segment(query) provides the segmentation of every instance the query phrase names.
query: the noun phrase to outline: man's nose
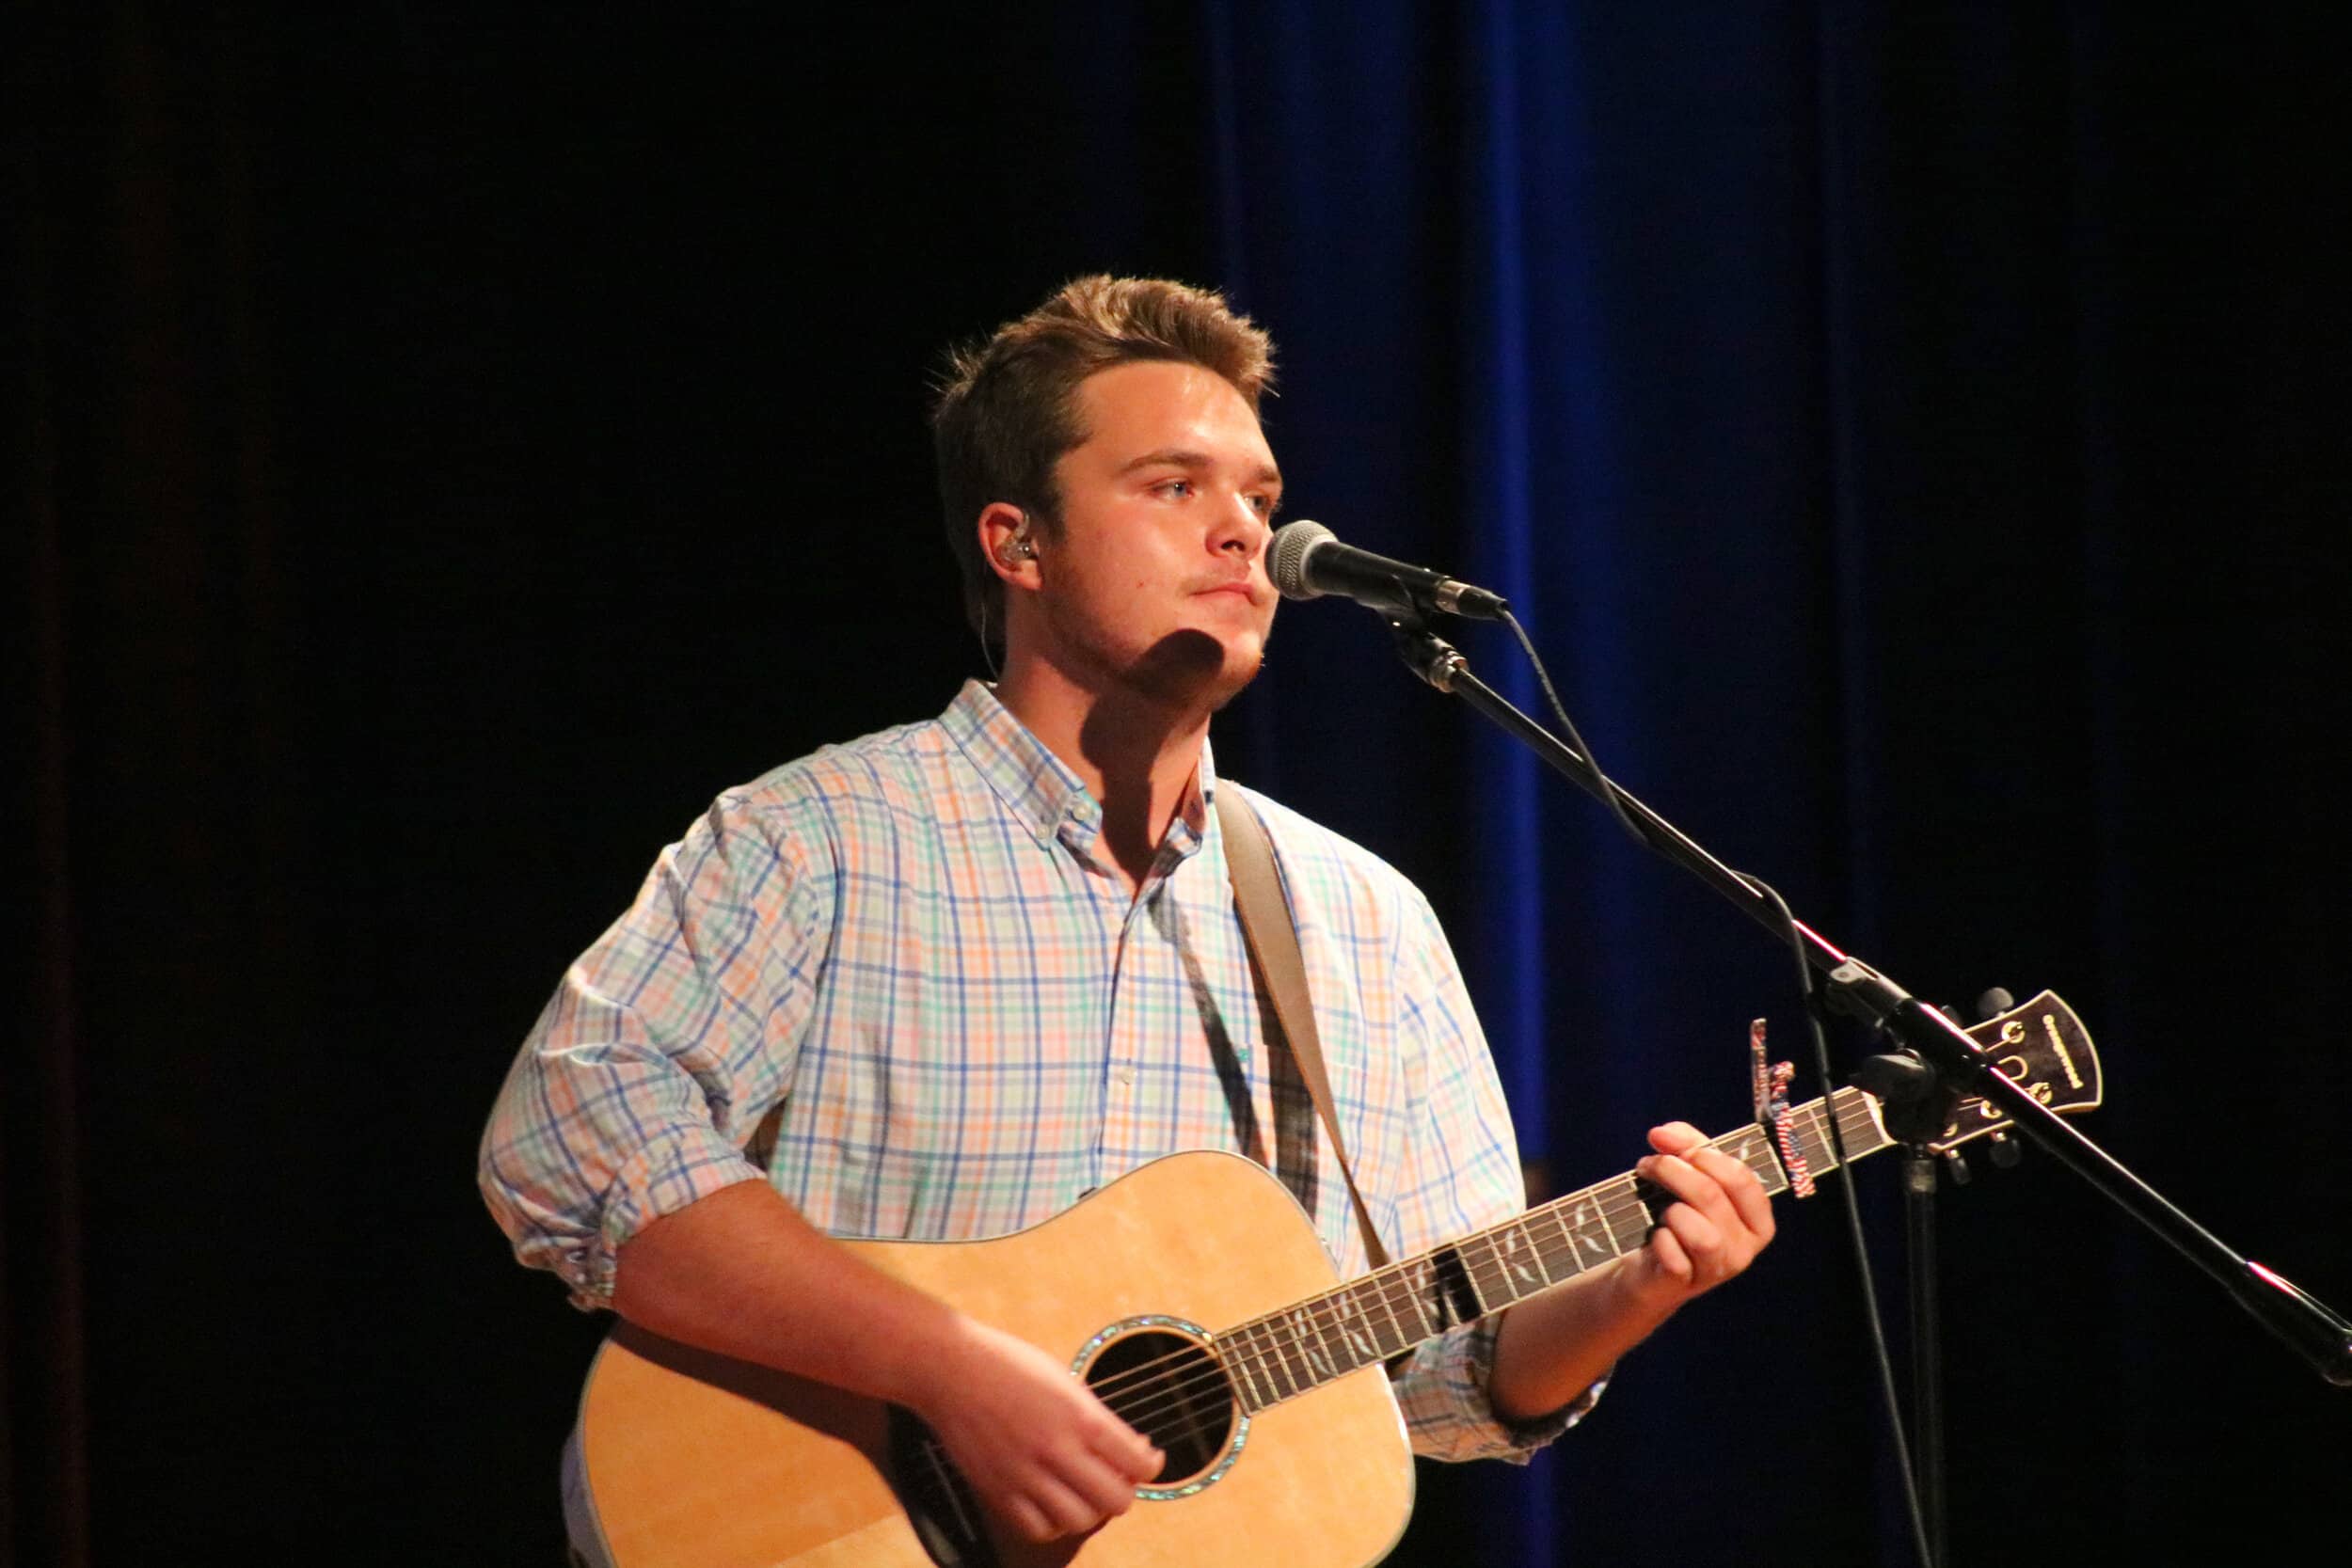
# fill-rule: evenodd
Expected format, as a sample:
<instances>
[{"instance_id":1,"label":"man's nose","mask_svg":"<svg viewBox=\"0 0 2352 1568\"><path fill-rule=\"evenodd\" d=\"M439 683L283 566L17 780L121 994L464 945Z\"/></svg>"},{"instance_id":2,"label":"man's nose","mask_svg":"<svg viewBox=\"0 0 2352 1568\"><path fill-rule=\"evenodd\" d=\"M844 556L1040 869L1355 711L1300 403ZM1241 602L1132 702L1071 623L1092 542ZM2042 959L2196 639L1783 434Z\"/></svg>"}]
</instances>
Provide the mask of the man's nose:
<instances>
[{"instance_id":1,"label":"man's nose","mask_svg":"<svg viewBox=\"0 0 2352 1568\"><path fill-rule=\"evenodd\" d=\"M1235 494L1219 513L1219 520L1211 541L1212 548L1219 550L1235 549L1252 559L1263 551L1270 531L1266 520L1251 498Z\"/></svg>"}]
</instances>

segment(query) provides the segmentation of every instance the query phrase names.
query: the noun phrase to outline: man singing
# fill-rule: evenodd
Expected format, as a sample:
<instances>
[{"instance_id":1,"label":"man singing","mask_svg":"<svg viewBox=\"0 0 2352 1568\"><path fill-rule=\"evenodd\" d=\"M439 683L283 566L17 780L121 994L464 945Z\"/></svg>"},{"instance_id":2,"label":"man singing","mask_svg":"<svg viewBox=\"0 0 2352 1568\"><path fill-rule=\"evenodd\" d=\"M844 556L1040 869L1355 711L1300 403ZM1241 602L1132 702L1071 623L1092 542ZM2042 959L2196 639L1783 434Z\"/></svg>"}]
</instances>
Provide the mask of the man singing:
<instances>
[{"instance_id":1,"label":"man singing","mask_svg":"<svg viewBox=\"0 0 2352 1568\"><path fill-rule=\"evenodd\" d=\"M1300 1113L1252 978L1213 801L1232 789L1266 826L1297 931L1346 1152L1382 1242L1404 1257L1505 1219L1522 1207L1515 1143L1494 1069L1450 952L1420 892L1371 853L1214 772L1209 721L1258 671L1277 603L1263 558L1282 480L1255 412L1272 373L1270 340L1216 295L1163 280L1081 278L952 361L934 416L941 497L971 620L1003 664L997 684L968 683L940 717L827 748L725 794L657 862L633 907L570 969L516 1061L482 1143L482 1191L522 1261L559 1273L580 1307L607 1307L658 1335L903 1406L921 1416L1007 1533L1039 1543L1088 1531L1127 1510L1161 1456L1053 1355L861 1261L831 1237L969 1240L1032 1227L1142 1164L1182 1148L1226 1148L1276 1164L1277 1141L1314 1146L1289 1178L1345 1276L1369 1264L1328 1141L1276 1138ZM1447 1332L1391 1368L1416 1449L1439 1458L1527 1457L1589 1409L1612 1363L1690 1299L1742 1271L1773 1234L1769 1202L1749 1172L1676 1122L1654 1130L1640 1171L1677 1198L1639 1249L1491 1318Z\"/></svg>"}]
</instances>

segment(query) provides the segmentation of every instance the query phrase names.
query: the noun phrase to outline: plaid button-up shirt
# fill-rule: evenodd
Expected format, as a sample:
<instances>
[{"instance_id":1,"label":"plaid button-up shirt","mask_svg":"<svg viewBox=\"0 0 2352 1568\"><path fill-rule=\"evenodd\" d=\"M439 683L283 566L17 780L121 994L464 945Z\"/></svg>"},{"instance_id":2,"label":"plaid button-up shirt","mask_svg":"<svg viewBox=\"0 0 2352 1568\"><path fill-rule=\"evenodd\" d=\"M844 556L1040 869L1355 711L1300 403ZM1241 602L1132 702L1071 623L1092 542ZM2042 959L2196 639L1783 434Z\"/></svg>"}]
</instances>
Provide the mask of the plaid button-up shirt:
<instances>
[{"instance_id":1,"label":"plaid button-up shirt","mask_svg":"<svg viewBox=\"0 0 2352 1568\"><path fill-rule=\"evenodd\" d=\"M828 748L726 794L659 859L632 908L570 968L516 1061L482 1143L481 1187L522 1261L561 1275L580 1307L610 1306L616 1251L644 1224L737 1181L766 1179L816 1226L837 1236L966 1241L1028 1227L1150 1159L1202 1147L1268 1158L1312 1110L1277 1082L1213 810L1217 781L1204 745L1197 787L1134 896L1101 853L1102 810L1072 771L977 682L938 719ZM1522 1207L1521 1175L1501 1087L1449 948L1419 890L1371 853L1251 793L1271 837L1295 921L1335 1102L1360 1189L1390 1252L1405 1257L1507 1218ZM1487 1404L1492 1323L1458 1329L1419 1349L1395 1383L1418 1450L1442 1458L1524 1457L1581 1416L1594 1396L1544 1423L1506 1429ZM1287 1173L1344 1276L1369 1265L1329 1141L1315 1136L1315 1168Z\"/></svg>"}]
</instances>

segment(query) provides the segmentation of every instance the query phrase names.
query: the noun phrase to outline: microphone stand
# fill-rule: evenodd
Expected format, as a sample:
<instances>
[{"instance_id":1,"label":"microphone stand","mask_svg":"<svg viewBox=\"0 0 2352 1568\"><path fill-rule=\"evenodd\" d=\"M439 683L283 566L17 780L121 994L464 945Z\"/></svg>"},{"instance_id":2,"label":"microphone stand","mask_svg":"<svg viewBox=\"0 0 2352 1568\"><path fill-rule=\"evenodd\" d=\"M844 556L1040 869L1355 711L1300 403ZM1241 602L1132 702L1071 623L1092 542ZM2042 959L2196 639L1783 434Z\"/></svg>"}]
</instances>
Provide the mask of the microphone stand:
<instances>
[{"instance_id":1,"label":"microphone stand","mask_svg":"<svg viewBox=\"0 0 2352 1568\"><path fill-rule=\"evenodd\" d=\"M1905 1143L1901 1166L1908 1242L1908 1291L1912 1328L1914 1456L1931 1564L1947 1564L1947 1498L1943 1408L1939 1277L1936 1226L1937 1161L1923 1142Z\"/></svg>"},{"instance_id":2,"label":"microphone stand","mask_svg":"<svg viewBox=\"0 0 2352 1568\"><path fill-rule=\"evenodd\" d=\"M1963 1156L1955 1148L1940 1161L1931 1140L1948 1119L1954 1100L1940 1077L1912 1056L1870 1056L1857 1066L1852 1081L1882 1100L1887 1130L1900 1141L1913 1380L1912 1449L1929 1563L1947 1563L1948 1520L1944 1413L1939 1241L1937 1216L1940 1167L1947 1165L1952 1180L1964 1185L1971 1177ZM2006 1132L1994 1132L1990 1140L1993 1162L2004 1167L2015 1165L2021 1151ZM2007 990L1986 991L1976 1004L1980 1020L1997 1017L2014 1004Z\"/></svg>"},{"instance_id":3,"label":"microphone stand","mask_svg":"<svg viewBox=\"0 0 2352 1568\"><path fill-rule=\"evenodd\" d=\"M1440 691L1455 696L1536 753L1545 763L1606 803L1613 800L1640 829L1650 847L1710 887L1779 937L1794 935L1810 964L1824 974L1828 1006L1875 1025L1937 1074L1943 1091L1978 1095L2005 1114L2017 1132L2030 1139L2140 1224L2221 1284L2232 1299L2334 1386L2352 1386L2352 1323L2267 1267L2237 1254L1999 1070L1960 1026L1869 965L1836 947L1802 922L1784 922L1772 900L1626 791L1603 783L1597 768L1473 675L1464 657L1411 616L1390 618L1399 654L1415 674Z\"/></svg>"},{"instance_id":4,"label":"microphone stand","mask_svg":"<svg viewBox=\"0 0 2352 1568\"><path fill-rule=\"evenodd\" d=\"M1947 1499L1943 1392L1937 1204L1940 1162L1930 1141L1948 1117L1954 1100L1939 1076L1912 1056L1898 1054L1868 1057L1858 1065L1852 1080L1882 1100L1887 1130L1900 1141L1913 1381L1912 1451L1928 1563L1947 1563ZM1996 1163L2013 1164L2017 1150L2003 1132L1993 1134ZM1965 1183L1970 1173L1956 1148L1949 1157L1953 1180Z\"/></svg>"}]
</instances>

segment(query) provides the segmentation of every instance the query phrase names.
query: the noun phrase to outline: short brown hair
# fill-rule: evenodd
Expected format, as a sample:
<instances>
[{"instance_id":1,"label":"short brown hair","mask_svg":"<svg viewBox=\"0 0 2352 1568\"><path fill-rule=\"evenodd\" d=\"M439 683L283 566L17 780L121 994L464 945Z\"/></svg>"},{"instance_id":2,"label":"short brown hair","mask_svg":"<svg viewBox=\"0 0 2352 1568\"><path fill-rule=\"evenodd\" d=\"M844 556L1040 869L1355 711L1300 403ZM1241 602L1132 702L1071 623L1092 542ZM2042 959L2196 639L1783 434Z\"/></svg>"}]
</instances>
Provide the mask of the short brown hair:
<instances>
[{"instance_id":1,"label":"short brown hair","mask_svg":"<svg viewBox=\"0 0 2352 1568\"><path fill-rule=\"evenodd\" d=\"M1049 536L1058 524L1056 462L1088 438L1077 415L1077 388L1096 372L1128 362L1154 360L1197 364L1233 385L1254 413L1273 380L1273 347L1269 335L1229 307L1220 293L1167 280L1095 275L1072 280L1027 315L1001 326L986 341L951 350L939 378L932 418L939 488L947 540L961 572L966 619L993 650L1003 635L1002 585L983 559L972 524L983 507L1004 500L1031 515Z\"/></svg>"}]
</instances>

